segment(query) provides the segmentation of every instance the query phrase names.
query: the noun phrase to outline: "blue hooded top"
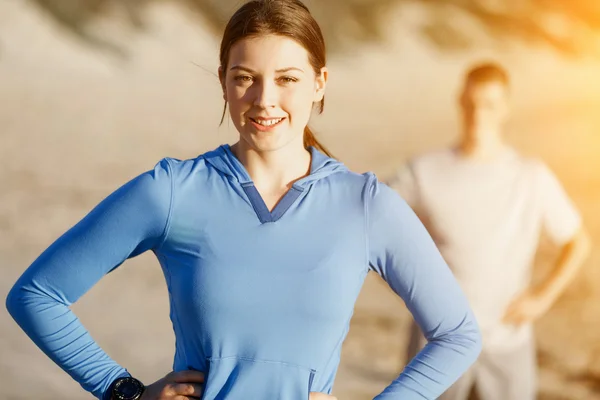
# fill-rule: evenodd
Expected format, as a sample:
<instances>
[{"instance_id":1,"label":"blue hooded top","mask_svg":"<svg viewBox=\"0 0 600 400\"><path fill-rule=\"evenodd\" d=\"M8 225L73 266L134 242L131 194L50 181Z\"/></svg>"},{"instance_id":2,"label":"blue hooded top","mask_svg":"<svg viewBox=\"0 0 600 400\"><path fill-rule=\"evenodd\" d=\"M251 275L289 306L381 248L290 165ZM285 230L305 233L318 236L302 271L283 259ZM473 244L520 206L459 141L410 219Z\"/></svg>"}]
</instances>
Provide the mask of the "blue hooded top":
<instances>
[{"instance_id":1,"label":"blue hooded top","mask_svg":"<svg viewBox=\"0 0 600 400\"><path fill-rule=\"evenodd\" d=\"M164 272L170 299L170 314L176 339L173 370L179 371L191 368L206 372L203 400L307 400L310 392L331 392L354 305L368 271L377 272L405 302L429 343L376 399L383 400L435 399L477 359L481 346L479 329L465 297L419 219L398 194L369 174L352 173L341 163L311 148L311 173L296 182L271 212L267 208L244 167L226 145L193 159L183 161L166 158L107 197L84 218L50 246L22 275L8 295L6 306L17 323L48 356L97 398L104 398L113 379L129 374L100 348L68 307L105 275L128 259L150 250L154 252Z\"/></svg>"}]
</instances>

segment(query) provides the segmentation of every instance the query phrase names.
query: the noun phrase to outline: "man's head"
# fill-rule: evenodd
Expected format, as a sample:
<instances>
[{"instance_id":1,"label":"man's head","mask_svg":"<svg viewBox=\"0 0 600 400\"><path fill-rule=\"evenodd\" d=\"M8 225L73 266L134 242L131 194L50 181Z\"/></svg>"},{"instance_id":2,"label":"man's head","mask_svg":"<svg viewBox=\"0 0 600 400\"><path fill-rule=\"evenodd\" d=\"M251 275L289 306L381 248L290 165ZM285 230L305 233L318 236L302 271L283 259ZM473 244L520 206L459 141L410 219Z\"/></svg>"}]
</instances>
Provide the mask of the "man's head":
<instances>
[{"instance_id":1,"label":"man's head","mask_svg":"<svg viewBox=\"0 0 600 400\"><path fill-rule=\"evenodd\" d=\"M468 70L465 77L464 86L460 98L460 103L466 135L473 135L498 133L506 121L509 109L508 105L509 77L505 69L496 63L481 63Z\"/></svg>"}]
</instances>

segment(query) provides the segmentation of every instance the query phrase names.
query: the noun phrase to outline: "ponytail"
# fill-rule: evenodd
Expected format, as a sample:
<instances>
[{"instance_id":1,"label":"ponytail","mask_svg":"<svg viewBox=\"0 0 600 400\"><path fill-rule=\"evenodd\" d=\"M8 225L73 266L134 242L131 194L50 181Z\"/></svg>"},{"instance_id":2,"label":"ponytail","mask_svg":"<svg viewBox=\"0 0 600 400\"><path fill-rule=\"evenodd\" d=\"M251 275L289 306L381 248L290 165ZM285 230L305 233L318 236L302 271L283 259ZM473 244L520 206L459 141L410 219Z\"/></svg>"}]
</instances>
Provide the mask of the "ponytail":
<instances>
[{"instance_id":1,"label":"ponytail","mask_svg":"<svg viewBox=\"0 0 600 400\"><path fill-rule=\"evenodd\" d=\"M314 134L310 128L307 125L304 129L304 137L303 135L304 147L307 149L312 146L326 155L333 158L333 156L330 151L317 140ZM324 107L324 97L320 102L318 108L319 114L323 113Z\"/></svg>"},{"instance_id":2,"label":"ponytail","mask_svg":"<svg viewBox=\"0 0 600 400\"><path fill-rule=\"evenodd\" d=\"M314 134L307 125L304 130L303 140L305 148L313 147L325 154L329 157L333 157L331 153L317 140Z\"/></svg>"}]
</instances>

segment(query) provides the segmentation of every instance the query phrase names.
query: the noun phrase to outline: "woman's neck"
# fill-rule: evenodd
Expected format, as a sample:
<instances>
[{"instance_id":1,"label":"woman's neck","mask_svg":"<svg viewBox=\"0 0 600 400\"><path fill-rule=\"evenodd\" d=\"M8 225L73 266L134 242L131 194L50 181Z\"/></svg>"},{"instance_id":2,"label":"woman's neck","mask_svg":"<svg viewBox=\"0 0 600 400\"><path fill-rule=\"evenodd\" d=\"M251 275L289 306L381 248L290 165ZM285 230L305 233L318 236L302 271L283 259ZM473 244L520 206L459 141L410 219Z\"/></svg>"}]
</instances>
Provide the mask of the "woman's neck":
<instances>
[{"instance_id":1,"label":"woman's neck","mask_svg":"<svg viewBox=\"0 0 600 400\"><path fill-rule=\"evenodd\" d=\"M290 143L279 150L261 152L249 147L241 140L230 148L232 151L246 169L251 178L258 189L270 193L289 189L295 181L304 177L310 173L311 153L302 146L298 146L294 143Z\"/></svg>"}]
</instances>

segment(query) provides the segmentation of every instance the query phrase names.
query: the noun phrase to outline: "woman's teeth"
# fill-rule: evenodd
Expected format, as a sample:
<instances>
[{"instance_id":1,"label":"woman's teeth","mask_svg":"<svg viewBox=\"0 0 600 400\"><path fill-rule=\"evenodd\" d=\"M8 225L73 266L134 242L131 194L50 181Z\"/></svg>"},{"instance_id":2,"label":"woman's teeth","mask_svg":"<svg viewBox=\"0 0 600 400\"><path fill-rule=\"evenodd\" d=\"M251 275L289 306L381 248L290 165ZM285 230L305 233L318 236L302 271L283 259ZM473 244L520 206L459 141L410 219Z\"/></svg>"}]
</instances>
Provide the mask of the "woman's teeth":
<instances>
[{"instance_id":1,"label":"woman's teeth","mask_svg":"<svg viewBox=\"0 0 600 400\"><path fill-rule=\"evenodd\" d=\"M264 126L271 126L276 124L282 121L284 119L282 118L278 119L264 120L253 120L257 123Z\"/></svg>"}]
</instances>

